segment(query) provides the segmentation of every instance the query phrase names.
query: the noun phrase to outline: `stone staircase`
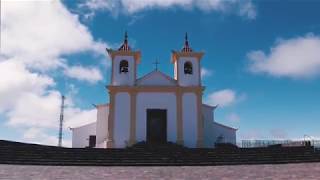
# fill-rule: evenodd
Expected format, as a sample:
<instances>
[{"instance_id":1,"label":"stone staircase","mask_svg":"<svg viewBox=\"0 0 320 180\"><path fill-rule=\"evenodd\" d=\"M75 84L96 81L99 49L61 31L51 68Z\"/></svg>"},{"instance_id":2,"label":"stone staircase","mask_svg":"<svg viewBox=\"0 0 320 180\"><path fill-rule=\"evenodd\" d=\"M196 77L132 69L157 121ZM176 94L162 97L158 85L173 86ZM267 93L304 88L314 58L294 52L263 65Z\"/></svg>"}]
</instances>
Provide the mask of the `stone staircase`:
<instances>
[{"instance_id":1,"label":"stone staircase","mask_svg":"<svg viewBox=\"0 0 320 180\"><path fill-rule=\"evenodd\" d=\"M84 148L64 148L52 146L47 146L14 142L6 141L0 141L0 164L15 164L38 165L65 165L105 166L161 166L172 165L176 166L205 165L228 165L251 164L266 164L287 163L320 162L320 151L315 151L310 147L284 147L262 148L239 148L193 149L183 147L172 143L164 144L151 144L139 143L127 149L106 149Z\"/></svg>"}]
</instances>

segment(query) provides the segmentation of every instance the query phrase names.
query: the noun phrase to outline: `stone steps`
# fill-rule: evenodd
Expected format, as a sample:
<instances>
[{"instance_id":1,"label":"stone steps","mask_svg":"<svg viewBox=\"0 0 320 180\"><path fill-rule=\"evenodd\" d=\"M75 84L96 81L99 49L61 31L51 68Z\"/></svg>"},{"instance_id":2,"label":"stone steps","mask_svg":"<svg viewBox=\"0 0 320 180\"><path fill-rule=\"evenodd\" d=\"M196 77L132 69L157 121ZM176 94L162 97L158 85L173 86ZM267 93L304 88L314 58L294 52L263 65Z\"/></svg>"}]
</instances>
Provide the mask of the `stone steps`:
<instances>
[{"instance_id":1,"label":"stone steps","mask_svg":"<svg viewBox=\"0 0 320 180\"><path fill-rule=\"evenodd\" d=\"M306 147L267 148L233 149L193 149L185 148L181 146L173 144L155 145L143 144L139 144L127 149L100 149L78 148L63 148L51 146L45 146L5 141L0 141L0 164L22 164L45 165L74 165L119 166L142 166L146 165L150 166L179 165L210 165L263 164L290 163L315 162L320 162L320 152Z\"/></svg>"}]
</instances>

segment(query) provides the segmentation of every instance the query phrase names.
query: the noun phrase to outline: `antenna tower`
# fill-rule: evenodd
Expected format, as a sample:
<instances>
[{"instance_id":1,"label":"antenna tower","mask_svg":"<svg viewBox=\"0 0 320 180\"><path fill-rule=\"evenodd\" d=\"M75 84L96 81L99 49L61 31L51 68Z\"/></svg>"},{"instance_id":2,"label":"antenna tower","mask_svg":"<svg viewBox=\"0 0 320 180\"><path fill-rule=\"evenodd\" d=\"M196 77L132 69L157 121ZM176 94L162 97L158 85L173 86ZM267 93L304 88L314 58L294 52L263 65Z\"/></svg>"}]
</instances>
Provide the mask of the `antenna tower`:
<instances>
[{"instance_id":1,"label":"antenna tower","mask_svg":"<svg viewBox=\"0 0 320 180\"><path fill-rule=\"evenodd\" d=\"M59 135L58 140L59 138L58 146L61 147L62 145L62 133L63 127L64 111L64 104L65 96L63 95L61 96L61 100L60 115L59 130Z\"/></svg>"}]
</instances>

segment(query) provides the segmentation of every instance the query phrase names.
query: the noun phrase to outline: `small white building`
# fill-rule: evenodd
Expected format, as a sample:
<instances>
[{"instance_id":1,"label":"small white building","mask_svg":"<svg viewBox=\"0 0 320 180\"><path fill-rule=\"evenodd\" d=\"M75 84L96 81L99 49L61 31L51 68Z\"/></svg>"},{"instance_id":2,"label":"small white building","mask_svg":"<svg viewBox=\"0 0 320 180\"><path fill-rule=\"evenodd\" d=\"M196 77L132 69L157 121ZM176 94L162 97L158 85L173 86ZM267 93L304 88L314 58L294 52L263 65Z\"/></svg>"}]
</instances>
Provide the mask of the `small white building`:
<instances>
[{"instance_id":1,"label":"small white building","mask_svg":"<svg viewBox=\"0 0 320 180\"><path fill-rule=\"evenodd\" d=\"M186 35L184 46L181 51L172 51L172 61L174 73L173 78L163 73L156 69L140 78L136 78L141 55L140 51L132 51L128 44L127 35L125 35L125 41L118 50L106 49L112 61L111 82L107 87L110 101L109 104L97 105L97 122L76 128L72 128L72 147L122 148L130 146L138 142L144 141L155 143L174 142L191 148L200 147L214 147L215 142L221 142L236 143L236 129L221 124L214 121L214 111L216 107L210 106L202 103L202 95L205 88L202 85L200 71L203 52L194 52L189 46L188 40Z\"/></svg>"}]
</instances>

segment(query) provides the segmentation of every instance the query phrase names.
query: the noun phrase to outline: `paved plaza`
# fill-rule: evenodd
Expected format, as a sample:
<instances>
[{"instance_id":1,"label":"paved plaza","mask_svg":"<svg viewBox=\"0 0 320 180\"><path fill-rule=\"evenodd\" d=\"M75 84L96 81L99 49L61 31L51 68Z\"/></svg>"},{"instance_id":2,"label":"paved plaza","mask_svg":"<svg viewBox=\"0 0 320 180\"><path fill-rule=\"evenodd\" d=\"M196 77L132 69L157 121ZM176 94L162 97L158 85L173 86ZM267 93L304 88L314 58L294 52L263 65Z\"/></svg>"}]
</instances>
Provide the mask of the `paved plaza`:
<instances>
[{"instance_id":1,"label":"paved plaza","mask_svg":"<svg viewBox=\"0 0 320 180\"><path fill-rule=\"evenodd\" d=\"M303 163L301 164L290 164L268 165L248 165L226 166L200 166L178 167L91 167L59 166L33 166L11 165L0 165L0 179L33 180L69 179L83 180L86 179L95 180L116 179L118 180L127 179L197 179L195 180L204 179L220 179L224 180L235 179L248 179L252 180L261 179L297 179L301 180L312 179L320 179L320 163Z\"/></svg>"}]
</instances>

